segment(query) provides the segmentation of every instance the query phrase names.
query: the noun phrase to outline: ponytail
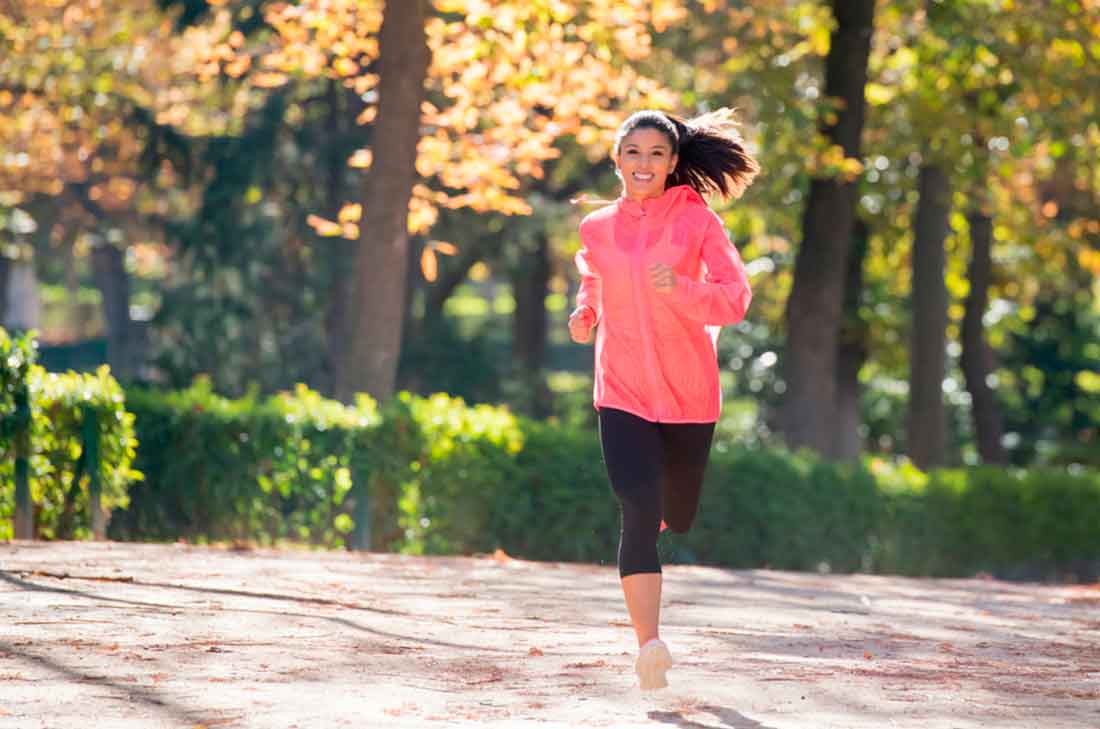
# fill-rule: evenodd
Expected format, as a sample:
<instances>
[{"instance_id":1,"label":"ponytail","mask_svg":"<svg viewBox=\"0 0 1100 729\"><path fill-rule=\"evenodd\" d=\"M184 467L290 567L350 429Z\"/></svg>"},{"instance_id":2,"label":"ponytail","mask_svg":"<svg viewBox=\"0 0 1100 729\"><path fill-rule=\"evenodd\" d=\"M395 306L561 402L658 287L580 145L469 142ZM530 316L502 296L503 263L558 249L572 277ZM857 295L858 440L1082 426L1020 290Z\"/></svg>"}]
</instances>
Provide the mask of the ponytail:
<instances>
[{"instance_id":1,"label":"ponytail","mask_svg":"<svg viewBox=\"0 0 1100 729\"><path fill-rule=\"evenodd\" d=\"M643 111L633 114L621 126L616 137L615 146L616 154L625 135L638 128L653 128L665 133L678 159L676 168L666 181L666 186L687 185L701 194L715 193L726 199L740 197L760 171L759 163L746 151L736 122L733 118L734 109L721 108L688 121L668 113L657 111Z\"/></svg>"}]
</instances>

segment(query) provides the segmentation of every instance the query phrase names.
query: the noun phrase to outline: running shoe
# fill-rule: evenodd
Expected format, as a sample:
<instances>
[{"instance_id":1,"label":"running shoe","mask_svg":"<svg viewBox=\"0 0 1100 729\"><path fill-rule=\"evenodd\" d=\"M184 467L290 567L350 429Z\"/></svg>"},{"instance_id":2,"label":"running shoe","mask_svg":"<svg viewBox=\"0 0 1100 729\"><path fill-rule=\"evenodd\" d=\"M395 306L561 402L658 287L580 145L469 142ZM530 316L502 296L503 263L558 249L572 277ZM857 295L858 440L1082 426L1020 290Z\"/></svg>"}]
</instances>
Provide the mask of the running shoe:
<instances>
[{"instance_id":1,"label":"running shoe","mask_svg":"<svg viewBox=\"0 0 1100 729\"><path fill-rule=\"evenodd\" d=\"M635 667L641 690L653 690L668 687L666 673L673 663L671 655L666 644L662 641L656 638L649 641L640 649L639 654Z\"/></svg>"}]
</instances>

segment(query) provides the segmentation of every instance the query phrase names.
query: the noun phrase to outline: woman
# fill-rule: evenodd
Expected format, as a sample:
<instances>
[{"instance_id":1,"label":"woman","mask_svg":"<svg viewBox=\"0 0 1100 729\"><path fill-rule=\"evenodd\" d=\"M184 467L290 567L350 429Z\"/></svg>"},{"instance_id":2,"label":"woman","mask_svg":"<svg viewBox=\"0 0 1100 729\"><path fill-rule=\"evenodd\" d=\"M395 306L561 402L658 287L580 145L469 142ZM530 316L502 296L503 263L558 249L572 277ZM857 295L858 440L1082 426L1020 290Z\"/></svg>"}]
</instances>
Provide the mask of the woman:
<instances>
[{"instance_id":1,"label":"woman","mask_svg":"<svg viewBox=\"0 0 1100 729\"><path fill-rule=\"evenodd\" d=\"M641 111L629 117L619 129L612 155L624 189L618 201L588 215L580 225L582 247L575 258L583 280L568 324L573 341L586 344L596 326L594 404L597 409L602 450L610 483L621 507L622 522L618 558L623 594L639 645L636 669L643 690L665 687L672 658L658 631L662 576L657 550L658 533L666 526L681 534L690 528L698 506L704 471L721 403L716 347L719 328L742 320L752 296L743 264L720 220L700 195L714 192L724 198L739 197L760 169L745 150L729 109L723 109L687 122L658 111Z\"/></svg>"}]
</instances>

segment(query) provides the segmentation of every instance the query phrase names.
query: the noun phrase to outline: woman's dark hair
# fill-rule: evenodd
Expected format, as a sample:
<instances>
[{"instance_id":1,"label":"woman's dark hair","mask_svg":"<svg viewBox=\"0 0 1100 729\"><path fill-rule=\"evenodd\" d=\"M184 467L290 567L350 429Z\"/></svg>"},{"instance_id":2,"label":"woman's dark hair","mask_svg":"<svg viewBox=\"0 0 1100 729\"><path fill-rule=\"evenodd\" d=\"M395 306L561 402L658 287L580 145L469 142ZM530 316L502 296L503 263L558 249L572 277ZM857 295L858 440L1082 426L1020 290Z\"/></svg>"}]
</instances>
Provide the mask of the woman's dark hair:
<instances>
[{"instance_id":1,"label":"woman's dark hair","mask_svg":"<svg viewBox=\"0 0 1100 729\"><path fill-rule=\"evenodd\" d=\"M678 155L677 167L666 181L666 188L678 185L688 185L701 194L718 193L722 198L740 197L760 170L759 164L747 152L733 116L734 109L722 108L687 121L662 111L648 110L636 112L624 121L617 132L614 148L618 156L623 139L637 128L651 128L663 132L670 142L673 154Z\"/></svg>"}]
</instances>

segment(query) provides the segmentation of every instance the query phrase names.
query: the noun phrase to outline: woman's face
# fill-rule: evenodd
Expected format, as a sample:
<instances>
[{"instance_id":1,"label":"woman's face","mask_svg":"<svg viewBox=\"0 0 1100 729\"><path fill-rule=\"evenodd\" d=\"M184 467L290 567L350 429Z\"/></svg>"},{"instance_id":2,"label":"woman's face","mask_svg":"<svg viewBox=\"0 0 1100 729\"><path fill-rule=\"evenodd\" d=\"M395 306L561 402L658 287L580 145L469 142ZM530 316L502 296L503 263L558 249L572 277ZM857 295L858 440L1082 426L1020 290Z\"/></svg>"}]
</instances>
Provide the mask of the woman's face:
<instances>
[{"instance_id":1,"label":"woman's face","mask_svg":"<svg viewBox=\"0 0 1100 729\"><path fill-rule=\"evenodd\" d=\"M630 199L640 199L659 196L664 192L666 179L675 169L677 158L672 152L671 144L665 133L653 128L637 128L623 138L615 161L624 185L626 197Z\"/></svg>"}]
</instances>

